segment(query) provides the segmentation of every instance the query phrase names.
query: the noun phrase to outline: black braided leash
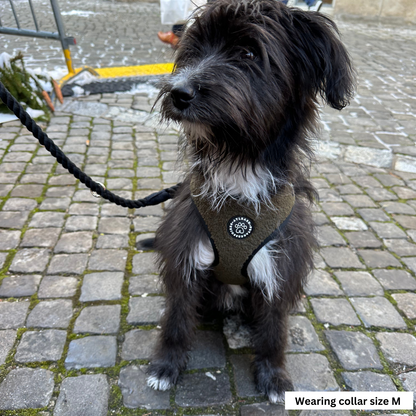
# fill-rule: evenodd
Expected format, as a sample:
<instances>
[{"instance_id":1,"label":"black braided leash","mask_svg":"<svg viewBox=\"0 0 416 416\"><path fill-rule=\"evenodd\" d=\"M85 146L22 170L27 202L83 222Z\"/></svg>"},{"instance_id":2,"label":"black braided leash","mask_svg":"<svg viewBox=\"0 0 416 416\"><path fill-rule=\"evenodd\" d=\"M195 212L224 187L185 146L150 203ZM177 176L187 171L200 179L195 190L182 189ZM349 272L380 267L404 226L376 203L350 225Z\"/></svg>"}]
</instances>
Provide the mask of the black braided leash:
<instances>
[{"instance_id":1,"label":"black braided leash","mask_svg":"<svg viewBox=\"0 0 416 416\"><path fill-rule=\"evenodd\" d=\"M109 201L121 206L135 209L159 204L173 198L176 191L181 184L180 183L174 186L152 194L142 199L134 200L125 199L116 195L110 191L105 189L102 185L96 182L76 166L36 123L9 92L4 85L0 82L0 98L13 113L18 117L21 122L33 135L57 160L61 165L84 184L92 191Z\"/></svg>"}]
</instances>

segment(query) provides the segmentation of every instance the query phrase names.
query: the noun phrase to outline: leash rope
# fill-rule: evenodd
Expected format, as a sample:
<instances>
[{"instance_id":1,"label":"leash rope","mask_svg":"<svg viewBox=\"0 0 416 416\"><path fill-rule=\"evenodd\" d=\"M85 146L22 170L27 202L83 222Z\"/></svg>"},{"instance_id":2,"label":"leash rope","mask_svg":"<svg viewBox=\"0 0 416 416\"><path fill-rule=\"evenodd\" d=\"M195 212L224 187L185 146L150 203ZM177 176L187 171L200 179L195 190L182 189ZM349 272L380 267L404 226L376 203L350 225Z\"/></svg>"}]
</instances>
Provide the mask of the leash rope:
<instances>
[{"instance_id":1,"label":"leash rope","mask_svg":"<svg viewBox=\"0 0 416 416\"><path fill-rule=\"evenodd\" d=\"M101 184L95 181L81 170L77 165L73 163L57 145L47 135L30 116L10 93L0 80L0 98L3 102L16 116L21 122L32 134L56 159L59 163L81 182L87 186L90 190L105 199L111 202L124 207L137 209L143 207L157 205L168 200L173 198L176 191L181 184L180 183L174 186L152 194L142 199L135 200L125 199L115 194L108 190Z\"/></svg>"}]
</instances>

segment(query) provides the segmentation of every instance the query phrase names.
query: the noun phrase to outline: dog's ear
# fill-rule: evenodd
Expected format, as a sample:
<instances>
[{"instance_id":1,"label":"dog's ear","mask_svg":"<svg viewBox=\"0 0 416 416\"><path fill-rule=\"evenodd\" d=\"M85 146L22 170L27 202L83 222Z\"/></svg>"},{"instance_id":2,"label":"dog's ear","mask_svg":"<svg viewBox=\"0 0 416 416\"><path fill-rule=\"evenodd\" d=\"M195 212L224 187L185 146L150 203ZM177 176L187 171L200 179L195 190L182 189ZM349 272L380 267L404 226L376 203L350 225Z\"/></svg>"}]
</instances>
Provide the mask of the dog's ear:
<instances>
[{"instance_id":1,"label":"dog's ear","mask_svg":"<svg viewBox=\"0 0 416 416\"><path fill-rule=\"evenodd\" d=\"M300 70L297 75L303 78L303 84L307 89L312 88L313 93L319 93L326 102L334 108L340 110L349 104L355 90L355 74L349 54L340 39L338 30L334 22L319 12L305 12L298 9L292 8L292 33L290 34L292 41L296 46L296 66Z\"/></svg>"}]
</instances>

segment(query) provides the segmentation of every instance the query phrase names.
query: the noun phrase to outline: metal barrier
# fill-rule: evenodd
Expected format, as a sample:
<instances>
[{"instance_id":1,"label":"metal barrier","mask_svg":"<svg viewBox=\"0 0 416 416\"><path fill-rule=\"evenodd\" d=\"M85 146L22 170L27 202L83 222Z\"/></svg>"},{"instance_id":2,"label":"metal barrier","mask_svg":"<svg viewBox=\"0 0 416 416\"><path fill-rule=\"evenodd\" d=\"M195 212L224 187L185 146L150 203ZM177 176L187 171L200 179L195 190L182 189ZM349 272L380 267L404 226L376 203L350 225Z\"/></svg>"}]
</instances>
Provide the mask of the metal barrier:
<instances>
[{"instance_id":1,"label":"metal barrier","mask_svg":"<svg viewBox=\"0 0 416 416\"><path fill-rule=\"evenodd\" d=\"M0 18L0 33L14 35L60 40L61 43L67 67L70 74L74 74L75 72L72 64L72 60L69 48L69 45L75 45L76 43L75 38L65 36L65 29L57 0L50 0L58 32L48 32L39 30L39 26L36 17L34 8L31 0L28 0L36 30L26 29L21 28L14 4L13 0L9 0L16 24L18 28L12 28L3 26Z\"/></svg>"}]
</instances>

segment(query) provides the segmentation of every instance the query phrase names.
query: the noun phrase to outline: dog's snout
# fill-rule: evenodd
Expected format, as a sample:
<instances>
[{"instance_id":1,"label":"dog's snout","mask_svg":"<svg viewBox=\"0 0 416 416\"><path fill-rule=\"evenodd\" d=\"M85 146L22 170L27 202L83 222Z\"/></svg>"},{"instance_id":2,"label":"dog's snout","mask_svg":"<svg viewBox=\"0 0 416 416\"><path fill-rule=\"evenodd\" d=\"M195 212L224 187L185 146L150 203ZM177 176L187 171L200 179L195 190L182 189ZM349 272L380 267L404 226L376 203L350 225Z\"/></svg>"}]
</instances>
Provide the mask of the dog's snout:
<instances>
[{"instance_id":1,"label":"dog's snout","mask_svg":"<svg viewBox=\"0 0 416 416\"><path fill-rule=\"evenodd\" d=\"M171 94L172 100L175 107L181 110L185 109L189 106L191 101L194 99L196 94L194 89L188 85L183 85L179 86L172 87Z\"/></svg>"}]
</instances>

